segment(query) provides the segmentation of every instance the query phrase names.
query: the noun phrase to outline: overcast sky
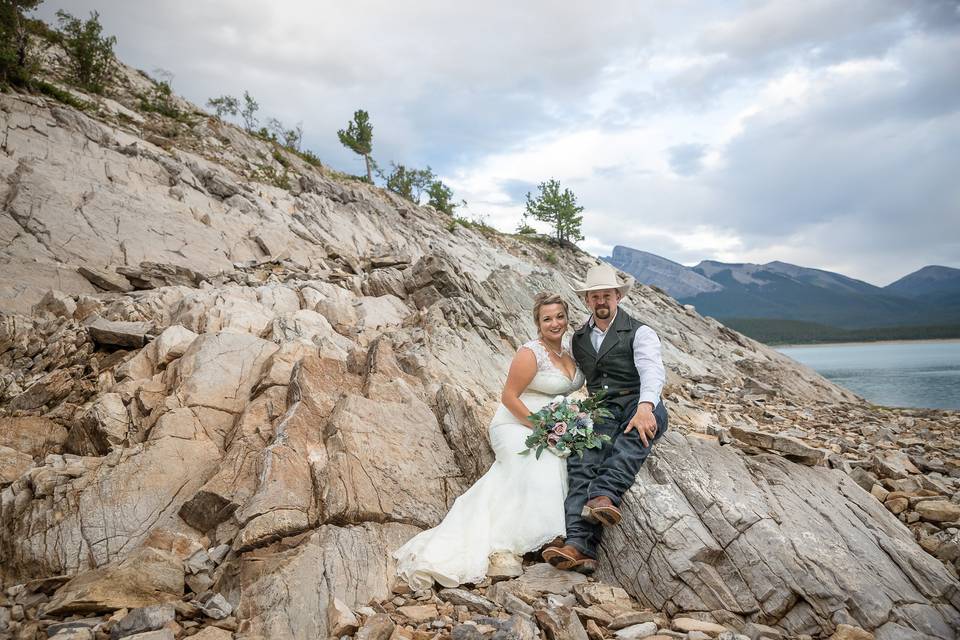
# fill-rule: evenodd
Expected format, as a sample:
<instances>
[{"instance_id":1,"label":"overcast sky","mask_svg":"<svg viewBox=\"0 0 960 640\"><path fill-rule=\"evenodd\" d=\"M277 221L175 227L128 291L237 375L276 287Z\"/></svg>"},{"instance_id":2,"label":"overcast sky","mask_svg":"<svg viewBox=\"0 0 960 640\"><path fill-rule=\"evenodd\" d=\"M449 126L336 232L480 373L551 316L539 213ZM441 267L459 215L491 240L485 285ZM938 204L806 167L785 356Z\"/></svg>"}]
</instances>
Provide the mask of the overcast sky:
<instances>
[{"instance_id":1,"label":"overcast sky","mask_svg":"<svg viewBox=\"0 0 960 640\"><path fill-rule=\"evenodd\" d=\"M374 125L374 157L382 164L430 165L468 204L463 213L512 232L520 221L526 193L551 177L572 189L585 209L582 248L602 257L619 243L690 265L704 259L738 262L783 261L835 271L882 286L927 264L960 265L960 2L932 0L796 0L743 2L614 0L604 3L488 0L470 3L442 1L372 2L197 0L134 1L47 0L36 14L50 22L60 7L80 16L98 9L105 32L118 36L117 53L127 63L150 72L160 67L172 73L174 90L201 106L212 96L250 91L261 104L261 116L304 125L304 144L334 168L362 174L362 160L340 146L335 134L359 107L368 110Z\"/></svg>"}]
</instances>

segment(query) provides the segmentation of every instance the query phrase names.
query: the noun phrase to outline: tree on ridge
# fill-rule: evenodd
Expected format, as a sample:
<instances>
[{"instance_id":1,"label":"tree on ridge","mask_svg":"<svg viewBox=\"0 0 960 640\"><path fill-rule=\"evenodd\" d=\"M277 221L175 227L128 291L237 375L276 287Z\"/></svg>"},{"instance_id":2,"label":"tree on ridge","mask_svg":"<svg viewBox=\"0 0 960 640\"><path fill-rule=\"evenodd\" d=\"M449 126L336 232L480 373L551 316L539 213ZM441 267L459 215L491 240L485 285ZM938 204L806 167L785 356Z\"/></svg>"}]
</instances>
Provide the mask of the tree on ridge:
<instances>
[{"instance_id":1,"label":"tree on ridge","mask_svg":"<svg viewBox=\"0 0 960 640\"><path fill-rule=\"evenodd\" d=\"M528 191L526 195L526 211L525 216L529 215L537 220L551 224L556 239L560 241L574 241L583 239L581 228L583 207L577 204L576 197L571 190L567 188L562 190L558 180L552 179L545 182L540 183L538 187L539 193L534 199Z\"/></svg>"},{"instance_id":2,"label":"tree on ridge","mask_svg":"<svg viewBox=\"0 0 960 640\"><path fill-rule=\"evenodd\" d=\"M373 127L369 120L369 114L364 110L360 109L355 112L352 120L348 123L347 128L338 131L338 138L342 144L364 158L366 167L368 182L373 183L372 167L370 154L372 150L372 137Z\"/></svg>"}]
</instances>

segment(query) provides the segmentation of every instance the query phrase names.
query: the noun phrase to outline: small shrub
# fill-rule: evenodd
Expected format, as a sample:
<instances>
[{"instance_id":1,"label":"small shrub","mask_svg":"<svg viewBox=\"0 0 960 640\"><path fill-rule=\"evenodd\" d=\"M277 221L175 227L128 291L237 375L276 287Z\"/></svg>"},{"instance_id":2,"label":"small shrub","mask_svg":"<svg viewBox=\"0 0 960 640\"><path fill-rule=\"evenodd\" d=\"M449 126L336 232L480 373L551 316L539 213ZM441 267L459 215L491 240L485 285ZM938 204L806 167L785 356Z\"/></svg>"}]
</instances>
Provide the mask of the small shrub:
<instances>
[{"instance_id":1,"label":"small shrub","mask_svg":"<svg viewBox=\"0 0 960 640\"><path fill-rule=\"evenodd\" d=\"M288 168L290 165L290 161L286 158L283 155L279 150L275 149L272 152L272 156L274 160L284 168Z\"/></svg>"},{"instance_id":2,"label":"small shrub","mask_svg":"<svg viewBox=\"0 0 960 640\"><path fill-rule=\"evenodd\" d=\"M455 215L447 225L447 230L452 232L458 225L473 229L487 236L499 234L499 232L487 223L488 216L480 214L469 219Z\"/></svg>"},{"instance_id":3,"label":"small shrub","mask_svg":"<svg viewBox=\"0 0 960 640\"><path fill-rule=\"evenodd\" d=\"M551 264L556 265L558 262L558 258L556 252L551 250L545 254L545 260Z\"/></svg>"},{"instance_id":4,"label":"small shrub","mask_svg":"<svg viewBox=\"0 0 960 640\"><path fill-rule=\"evenodd\" d=\"M322 167L322 163L319 158L312 151L308 150L304 150L300 151L295 152L299 157L312 166L317 167L317 168Z\"/></svg>"},{"instance_id":5,"label":"small shrub","mask_svg":"<svg viewBox=\"0 0 960 640\"><path fill-rule=\"evenodd\" d=\"M176 107L173 101L173 96L172 89L168 81L158 81L150 94L139 94L141 110L154 113L177 120L186 120L187 116Z\"/></svg>"},{"instance_id":6,"label":"small shrub","mask_svg":"<svg viewBox=\"0 0 960 640\"><path fill-rule=\"evenodd\" d=\"M516 233L522 235L529 235L537 233L536 229L531 226L525 222L522 222L518 227Z\"/></svg>"},{"instance_id":7,"label":"small shrub","mask_svg":"<svg viewBox=\"0 0 960 640\"><path fill-rule=\"evenodd\" d=\"M83 21L62 10L58 10L56 15L60 21L62 41L70 59L71 80L79 86L94 93L102 93L105 83L109 80L111 68L114 58L113 47L117 41L115 36L103 37L98 11L91 12L89 20Z\"/></svg>"},{"instance_id":8,"label":"small shrub","mask_svg":"<svg viewBox=\"0 0 960 640\"><path fill-rule=\"evenodd\" d=\"M223 95L217 98L211 98L207 100L207 105L214 108L217 118L221 118L226 115L236 116L239 112L239 101L235 96Z\"/></svg>"},{"instance_id":9,"label":"small shrub","mask_svg":"<svg viewBox=\"0 0 960 640\"><path fill-rule=\"evenodd\" d=\"M62 103L82 111L87 111L93 106L89 103L78 99L72 94L56 86L41 80L34 80L33 85L39 92L52 98Z\"/></svg>"},{"instance_id":10,"label":"small shrub","mask_svg":"<svg viewBox=\"0 0 960 640\"><path fill-rule=\"evenodd\" d=\"M284 169L280 173L272 165L260 165L259 170L265 180L274 186L288 191L291 187L288 170Z\"/></svg>"}]
</instances>

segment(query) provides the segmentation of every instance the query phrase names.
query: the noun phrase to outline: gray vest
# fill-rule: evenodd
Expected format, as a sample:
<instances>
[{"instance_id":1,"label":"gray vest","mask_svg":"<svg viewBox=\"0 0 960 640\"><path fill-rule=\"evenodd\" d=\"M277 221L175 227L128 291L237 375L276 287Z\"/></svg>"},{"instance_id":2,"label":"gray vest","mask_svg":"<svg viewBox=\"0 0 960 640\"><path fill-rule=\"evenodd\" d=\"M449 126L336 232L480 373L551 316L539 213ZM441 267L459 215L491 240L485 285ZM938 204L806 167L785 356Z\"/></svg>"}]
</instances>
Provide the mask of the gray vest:
<instances>
[{"instance_id":1,"label":"gray vest","mask_svg":"<svg viewBox=\"0 0 960 640\"><path fill-rule=\"evenodd\" d=\"M594 348L590 339L591 327L589 321L575 332L572 341L573 355L585 377L588 390L592 395L604 389L609 397L628 391L639 393L641 382L634 360L633 345L635 333L644 323L637 321L620 308L613 323L609 326L598 353Z\"/></svg>"}]
</instances>

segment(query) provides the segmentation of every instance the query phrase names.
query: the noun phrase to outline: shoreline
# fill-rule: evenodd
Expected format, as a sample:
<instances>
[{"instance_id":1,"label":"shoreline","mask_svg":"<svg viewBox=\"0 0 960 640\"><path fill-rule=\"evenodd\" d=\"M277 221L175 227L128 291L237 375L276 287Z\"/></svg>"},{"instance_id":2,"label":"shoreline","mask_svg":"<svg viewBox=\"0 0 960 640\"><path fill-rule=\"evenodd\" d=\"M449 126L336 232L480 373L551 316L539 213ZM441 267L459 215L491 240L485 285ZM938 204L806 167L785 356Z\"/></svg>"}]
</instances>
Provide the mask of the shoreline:
<instances>
[{"instance_id":1,"label":"shoreline","mask_svg":"<svg viewBox=\"0 0 960 640\"><path fill-rule=\"evenodd\" d=\"M820 342L802 343L767 344L766 346L774 349L785 348L810 347L848 346L857 345L888 344L912 344L935 343L960 343L960 338L931 338L929 339L905 339L883 340L859 341Z\"/></svg>"}]
</instances>

